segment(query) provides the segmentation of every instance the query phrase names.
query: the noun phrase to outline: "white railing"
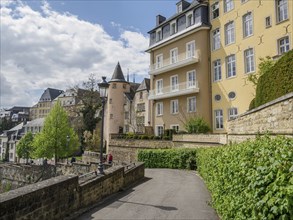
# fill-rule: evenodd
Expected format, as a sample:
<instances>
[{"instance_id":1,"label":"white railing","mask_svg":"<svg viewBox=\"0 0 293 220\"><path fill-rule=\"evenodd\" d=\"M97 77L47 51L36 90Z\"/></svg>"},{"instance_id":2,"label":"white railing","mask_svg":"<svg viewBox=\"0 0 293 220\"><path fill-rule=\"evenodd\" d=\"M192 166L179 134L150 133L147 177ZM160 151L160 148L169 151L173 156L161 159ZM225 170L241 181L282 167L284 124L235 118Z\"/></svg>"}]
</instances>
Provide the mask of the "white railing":
<instances>
[{"instance_id":1,"label":"white railing","mask_svg":"<svg viewBox=\"0 0 293 220\"><path fill-rule=\"evenodd\" d=\"M152 75L156 75L170 70L179 68L184 66L187 65L198 62L199 59L198 54L199 54L197 49L194 56L186 58L185 56L187 55L185 53L183 54L178 55L177 62L171 63L170 62L170 58L164 60L161 64L155 63L151 65L150 66L150 74ZM184 59L178 59L183 56L185 57Z\"/></svg>"},{"instance_id":2,"label":"white railing","mask_svg":"<svg viewBox=\"0 0 293 220\"><path fill-rule=\"evenodd\" d=\"M158 91L159 90L150 90L149 95L149 100L159 99L168 98L176 96L185 95L199 92L198 81L195 81L193 86L192 84L191 86L190 82L187 82L181 83L176 86L178 88L173 90L174 86L168 86L164 87Z\"/></svg>"}]
</instances>

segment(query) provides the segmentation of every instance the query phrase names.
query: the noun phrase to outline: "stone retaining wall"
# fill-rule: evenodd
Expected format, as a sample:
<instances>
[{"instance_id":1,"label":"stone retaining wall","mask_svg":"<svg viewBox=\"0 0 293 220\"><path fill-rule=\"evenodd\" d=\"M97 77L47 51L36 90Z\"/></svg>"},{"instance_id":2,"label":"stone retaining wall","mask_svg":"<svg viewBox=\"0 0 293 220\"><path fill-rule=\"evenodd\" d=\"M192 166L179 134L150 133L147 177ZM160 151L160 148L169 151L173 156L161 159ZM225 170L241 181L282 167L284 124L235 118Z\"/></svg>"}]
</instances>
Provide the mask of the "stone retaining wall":
<instances>
[{"instance_id":1,"label":"stone retaining wall","mask_svg":"<svg viewBox=\"0 0 293 220\"><path fill-rule=\"evenodd\" d=\"M173 136L173 141L176 142L180 142L180 144L183 144L185 142L189 142L193 144L194 146L194 143L200 144L211 145L227 144L227 135L225 134L176 134L174 135Z\"/></svg>"},{"instance_id":2,"label":"stone retaining wall","mask_svg":"<svg viewBox=\"0 0 293 220\"><path fill-rule=\"evenodd\" d=\"M139 163L130 171L124 171L124 167L120 166L113 167L105 170L105 175L97 177L83 184L79 185L77 176L72 175L55 177L38 183L29 185L6 193L1 194L0 201L0 219L47 219L58 220L70 215L76 211L98 202L98 201L107 196L114 193L140 179L144 177L144 163Z\"/></svg>"}]
</instances>

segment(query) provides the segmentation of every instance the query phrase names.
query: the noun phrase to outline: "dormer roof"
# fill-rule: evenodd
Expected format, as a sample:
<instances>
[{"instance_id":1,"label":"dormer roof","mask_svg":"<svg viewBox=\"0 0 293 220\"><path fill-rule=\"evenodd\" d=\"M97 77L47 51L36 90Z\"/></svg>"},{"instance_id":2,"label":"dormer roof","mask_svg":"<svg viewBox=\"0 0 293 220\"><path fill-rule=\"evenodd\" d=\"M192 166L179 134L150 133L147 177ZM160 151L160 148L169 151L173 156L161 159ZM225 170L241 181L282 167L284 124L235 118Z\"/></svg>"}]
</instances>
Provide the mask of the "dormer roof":
<instances>
[{"instance_id":1,"label":"dormer roof","mask_svg":"<svg viewBox=\"0 0 293 220\"><path fill-rule=\"evenodd\" d=\"M114 72L110 81L109 80L109 84L111 82L126 82L125 77L124 79L124 74L123 74L119 61L115 68Z\"/></svg>"},{"instance_id":2,"label":"dormer roof","mask_svg":"<svg viewBox=\"0 0 293 220\"><path fill-rule=\"evenodd\" d=\"M51 88L47 88L42 95L39 101L41 102L48 101L52 101L58 96L62 93L64 92L61 90Z\"/></svg>"}]
</instances>

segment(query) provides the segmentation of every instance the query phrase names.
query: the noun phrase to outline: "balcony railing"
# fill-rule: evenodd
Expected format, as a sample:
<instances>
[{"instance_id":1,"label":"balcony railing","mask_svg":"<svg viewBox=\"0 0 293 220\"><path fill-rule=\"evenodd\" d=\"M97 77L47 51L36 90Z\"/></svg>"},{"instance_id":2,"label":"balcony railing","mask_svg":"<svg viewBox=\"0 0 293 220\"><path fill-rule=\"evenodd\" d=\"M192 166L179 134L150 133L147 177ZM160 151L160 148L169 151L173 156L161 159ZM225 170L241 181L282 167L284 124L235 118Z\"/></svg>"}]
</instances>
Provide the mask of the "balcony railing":
<instances>
[{"instance_id":1,"label":"balcony railing","mask_svg":"<svg viewBox=\"0 0 293 220\"><path fill-rule=\"evenodd\" d=\"M152 65L150 65L150 73L151 75L155 75L172 70L174 70L190 64L197 63L199 60L198 53L199 55L198 51L195 51L195 55L194 56L179 60L176 62L163 65L164 61L166 63L171 61L168 59L163 61L162 65L159 65L156 63ZM180 56L181 55L177 56L180 57Z\"/></svg>"},{"instance_id":2,"label":"balcony railing","mask_svg":"<svg viewBox=\"0 0 293 220\"><path fill-rule=\"evenodd\" d=\"M178 84L174 89L174 86L169 86L163 87L160 91L158 90L150 90L149 95L149 100L156 100L173 97L177 96L186 95L199 92L198 82L196 80L194 84L195 85L190 85L190 82L186 82Z\"/></svg>"}]
</instances>

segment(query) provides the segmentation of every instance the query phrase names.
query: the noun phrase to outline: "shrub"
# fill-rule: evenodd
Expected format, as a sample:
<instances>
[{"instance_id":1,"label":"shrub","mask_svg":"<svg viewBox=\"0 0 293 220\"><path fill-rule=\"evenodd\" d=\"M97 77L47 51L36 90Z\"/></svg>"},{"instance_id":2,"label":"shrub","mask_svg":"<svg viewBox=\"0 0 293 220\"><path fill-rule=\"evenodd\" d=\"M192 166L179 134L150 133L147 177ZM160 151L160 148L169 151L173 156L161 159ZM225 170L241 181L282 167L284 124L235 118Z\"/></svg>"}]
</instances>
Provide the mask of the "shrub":
<instances>
[{"instance_id":1,"label":"shrub","mask_svg":"<svg viewBox=\"0 0 293 220\"><path fill-rule=\"evenodd\" d=\"M153 139L156 140L161 140L161 137L159 136L154 136Z\"/></svg>"},{"instance_id":2,"label":"shrub","mask_svg":"<svg viewBox=\"0 0 293 220\"><path fill-rule=\"evenodd\" d=\"M139 161L143 161L145 163L145 167L150 168L162 168L183 169L190 169L194 170L196 167L196 149L177 148L179 149L165 149L143 150L139 150L138 155L138 159Z\"/></svg>"},{"instance_id":3,"label":"shrub","mask_svg":"<svg viewBox=\"0 0 293 220\"><path fill-rule=\"evenodd\" d=\"M251 110L255 108L255 98L253 98L250 103L249 108L249 110Z\"/></svg>"},{"instance_id":4,"label":"shrub","mask_svg":"<svg viewBox=\"0 0 293 220\"><path fill-rule=\"evenodd\" d=\"M210 131L209 125L205 122L205 120L201 117L196 116L189 119L185 124L185 128L188 132L189 133L206 133Z\"/></svg>"},{"instance_id":5,"label":"shrub","mask_svg":"<svg viewBox=\"0 0 293 220\"><path fill-rule=\"evenodd\" d=\"M171 137L169 136L163 136L162 139L165 140L171 140Z\"/></svg>"},{"instance_id":6,"label":"shrub","mask_svg":"<svg viewBox=\"0 0 293 220\"><path fill-rule=\"evenodd\" d=\"M272 139L267 136L253 141L249 141L219 148L198 149L197 154L197 162L198 170L212 194L213 202L213 206L216 208L222 219L292 219L293 213L293 173L291 169L293 168L293 139L283 137L279 137Z\"/></svg>"},{"instance_id":7,"label":"shrub","mask_svg":"<svg viewBox=\"0 0 293 220\"><path fill-rule=\"evenodd\" d=\"M293 67L292 63L293 57L293 50L291 50L278 60L271 68L267 70L260 76L258 80L256 89L255 106L256 107L266 103L293 91Z\"/></svg>"},{"instance_id":8,"label":"shrub","mask_svg":"<svg viewBox=\"0 0 293 220\"><path fill-rule=\"evenodd\" d=\"M142 140L146 140L149 139L149 136L147 135L142 135L140 136Z\"/></svg>"},{"instance_id":9,"label":"shrub","mask_svg":"<svg viewBox=\"0 0 293 220\"><path fill-rule=\"evenodd\" d=\"M149 135L148 138L151 139L149 140L154 139L154 135Z\"/></svg>"}]
</instances>

